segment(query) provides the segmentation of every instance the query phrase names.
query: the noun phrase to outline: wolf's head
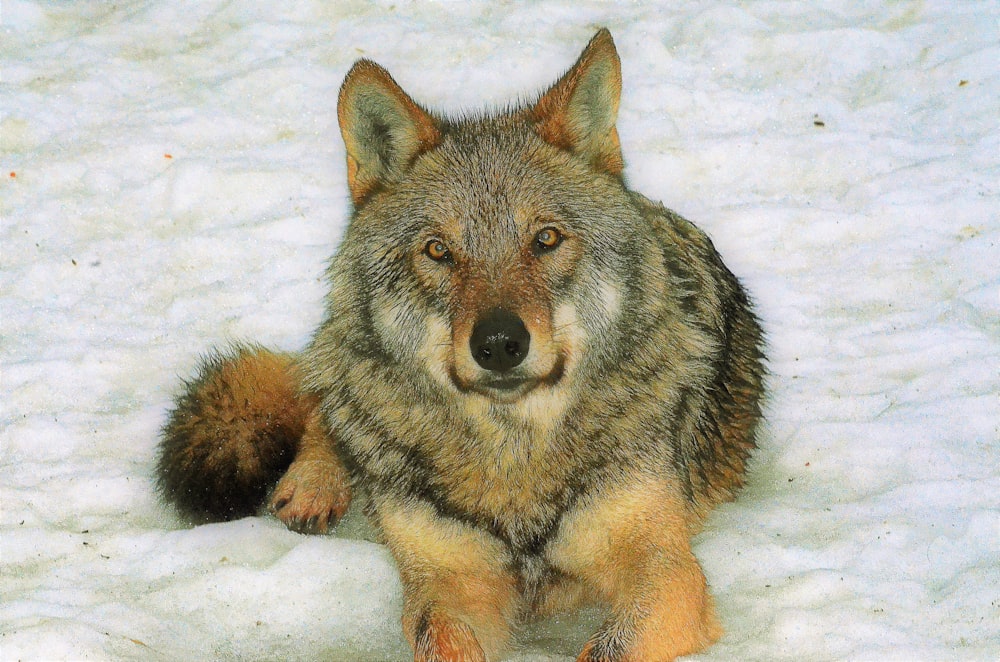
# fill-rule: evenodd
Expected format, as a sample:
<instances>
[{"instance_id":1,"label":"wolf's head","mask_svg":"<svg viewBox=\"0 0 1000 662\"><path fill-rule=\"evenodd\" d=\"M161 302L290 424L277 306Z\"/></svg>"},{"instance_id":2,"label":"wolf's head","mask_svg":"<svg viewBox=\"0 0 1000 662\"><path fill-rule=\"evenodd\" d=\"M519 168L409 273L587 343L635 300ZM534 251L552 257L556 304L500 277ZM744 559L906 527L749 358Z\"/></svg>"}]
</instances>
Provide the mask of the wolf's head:
<instances>
[{"instance_id":1,"label":"wolf's head","mask_svg":"<svg viewBox=\"0 0 1000 662\"><path fill-rule=\"evenodd\" d=\"M348 73L339 95L338 116L347 151L349 186L356 210L333 268L333 315L340 306L361 306L366 351L416 369L440 387L494 403L531 403L546 409L567 398L551 398L580 379L589 364L620 360L625 349L619 323L631 298L640 295L649 237L622 181L622 160L615 123L621 87L620 63L609 31L599 31L574 66L532 105L502 113L452 120L436 116L415 103L378 64L361 60Z\"/></svg>"}]
</instances>

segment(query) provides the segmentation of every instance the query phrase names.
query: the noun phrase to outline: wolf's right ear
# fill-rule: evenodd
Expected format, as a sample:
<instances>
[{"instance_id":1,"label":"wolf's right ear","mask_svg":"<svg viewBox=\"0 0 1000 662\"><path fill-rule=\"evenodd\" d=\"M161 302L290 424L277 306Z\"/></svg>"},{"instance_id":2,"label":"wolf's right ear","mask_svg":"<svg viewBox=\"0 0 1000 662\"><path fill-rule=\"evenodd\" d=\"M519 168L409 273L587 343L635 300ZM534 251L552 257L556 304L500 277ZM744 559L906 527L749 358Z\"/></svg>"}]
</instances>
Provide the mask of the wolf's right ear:
<instances>
[{"instance_id":1,"label":"wolf's right ear","mask_svg":"<svg viewBox=\"0 0 1000 662\"><path fill-rule=\"evenodd\" d=\"M399 176L419 154L434 147L441 139L437 121L413 101L381 66L369 60L362 59L355 63L345 78L339 93L337 115L347 153L348 183L354 204L359 206L368 195L382 184Z\"/></svg>"}]
</instances>

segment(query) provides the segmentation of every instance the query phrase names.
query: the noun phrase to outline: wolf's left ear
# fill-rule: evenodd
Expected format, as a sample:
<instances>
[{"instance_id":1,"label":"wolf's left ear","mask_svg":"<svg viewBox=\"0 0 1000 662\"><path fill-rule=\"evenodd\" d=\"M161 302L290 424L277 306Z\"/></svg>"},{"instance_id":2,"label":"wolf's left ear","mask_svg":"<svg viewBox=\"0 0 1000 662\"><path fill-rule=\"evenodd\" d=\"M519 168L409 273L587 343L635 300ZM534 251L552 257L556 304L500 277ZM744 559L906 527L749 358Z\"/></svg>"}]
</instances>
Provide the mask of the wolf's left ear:
<instances>
[{"instance_id":1,"label":"wolf's left ear","mask_svg":"<svg viewBox=\"0 0 1000 662\"><path fill-rule=\"evenodd\" d=\"M418 155L434 147L441 140L437 120L413 101L381 66L369 60L362 59L355 63L347 75L339 93L337 115L347 152L348 182L354 204L359 205L376 189L401 175Z\"/></svg>"},{"instance_id":2,"label":"wolf's left ear","mask_svg":"<svg viewBox=\"0 0 1000 662\"><path fill-rule=\"evenodd\" d=\"M618 135L615 125L621 92L621 72L620 61L611 34L603 27L590 41L573 67L541 97L531 111L537 133L547 142L581 156L597 170L620 176L623 169L623 163Z\"/></svg>"}]
</instances>

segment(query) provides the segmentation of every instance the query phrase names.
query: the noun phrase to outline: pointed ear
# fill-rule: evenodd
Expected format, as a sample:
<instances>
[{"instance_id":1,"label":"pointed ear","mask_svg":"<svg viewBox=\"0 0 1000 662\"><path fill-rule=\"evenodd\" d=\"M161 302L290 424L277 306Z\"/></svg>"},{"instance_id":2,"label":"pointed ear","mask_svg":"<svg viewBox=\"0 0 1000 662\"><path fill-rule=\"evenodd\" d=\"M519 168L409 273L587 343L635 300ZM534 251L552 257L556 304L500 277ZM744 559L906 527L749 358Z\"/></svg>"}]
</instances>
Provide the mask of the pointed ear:
<instances>
[{"instance_id":1,"label":"pointed ear","mask_svg":"<svg viewBox=\"0 0 1000 662\"><path fill-rule=\"evenodd\" d=\"M549 143L579 155L596 169L617 176L623 171L623 163L617 131L615 126L621 91L621 74L620 61L611 34L603 27L591 40L573 67L541 97L531 111L538 134Z\"/></svg>"},{"instance_id":2,"label":"pointed ear","mask_svg":"<svg viewBox=\"0 0 1000 662\"><path fill-rule=\"evenodd\" d=\"M402 90L384 68L368 60L358 60L348 73L340 89L337 114L347 153L348 183L354 203L358 205L379 186L398 177L419 154L434 147L441 139L437 120L421 108Z\"/></svg>"}]
</instances>

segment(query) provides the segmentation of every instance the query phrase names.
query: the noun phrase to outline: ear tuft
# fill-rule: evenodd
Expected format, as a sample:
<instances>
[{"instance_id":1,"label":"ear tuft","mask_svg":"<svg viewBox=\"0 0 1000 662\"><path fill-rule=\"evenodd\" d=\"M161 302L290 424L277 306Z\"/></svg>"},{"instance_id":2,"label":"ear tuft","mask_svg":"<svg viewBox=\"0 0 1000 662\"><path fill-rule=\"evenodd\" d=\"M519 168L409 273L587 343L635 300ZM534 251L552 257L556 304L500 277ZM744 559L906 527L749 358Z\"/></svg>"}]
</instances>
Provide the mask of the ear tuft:
<instances>
[{"instance_id":1,"label":"ear tuft","mask_svg":"<svg viewBox=\"0 0 1000 662\"><path fill-rule=\"evenodd\" d=\"M359 205L376 189L400 176L418 155L434 147L440 140L438 121L414 102L381 66L369 60L357 61L346 76L339 93L337 115L347 152L348 182L354 204Z\"/></svg>"},{"instance_id":2,"label":"ear tuft","mask_svg":"<svg viewBox=\"0 0 1000 662\"><path fill-rule=\"evenodd\" d=\"M621 175L623 164L617 131L615 126L622 85L620 60L611 35L607 28L602 28L590 41L573 67L542 96L531 111L537 133L549 143L577 154L597 170L617 176Z\"/></svg>"}]
</instances>

